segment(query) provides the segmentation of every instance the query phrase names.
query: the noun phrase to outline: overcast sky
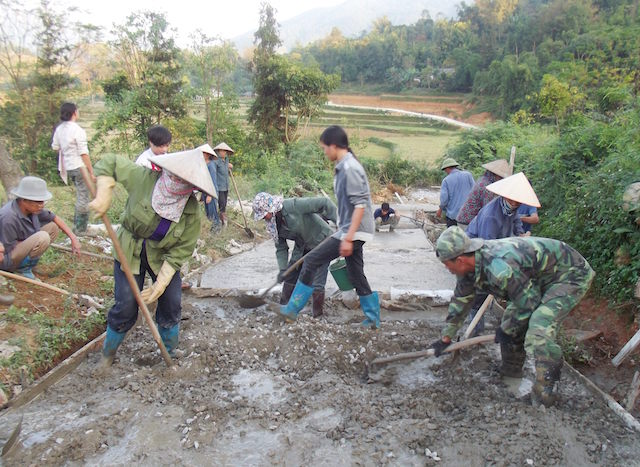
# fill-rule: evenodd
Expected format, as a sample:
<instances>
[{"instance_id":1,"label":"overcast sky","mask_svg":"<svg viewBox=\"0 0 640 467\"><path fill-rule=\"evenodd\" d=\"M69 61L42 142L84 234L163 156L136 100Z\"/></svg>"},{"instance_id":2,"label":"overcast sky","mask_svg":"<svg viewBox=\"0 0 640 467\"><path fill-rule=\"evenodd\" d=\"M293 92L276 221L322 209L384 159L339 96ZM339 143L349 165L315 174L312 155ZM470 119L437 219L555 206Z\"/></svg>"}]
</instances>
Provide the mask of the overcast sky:
<instances>
[{"instance_id":1,"label":"overcast sky","mask_svg":"<svg viewBox=\"0 0 640 467\"><path fill-rule=\"evenodd\" d=\"M165 13L170 25L177 30L178 45L185 46L188 42L188 36L192 30L201 29L211 36L219 36L225 39L229 39L248 31L255 31L258 26L261 0L224 0L220 1L192 0L83 0L63 0L65 4L75 5L88 13L88 17L83 17L83 21L105 27L105 33L110 30L113 23L123 24L129 14L135 11L150 10ZM346 0L272 0L268 2L276 9L276 19L280 23L312 8L336 6ZM53 4L62 4L57 0L53 0Z\"/></svg>"}]
</instances>

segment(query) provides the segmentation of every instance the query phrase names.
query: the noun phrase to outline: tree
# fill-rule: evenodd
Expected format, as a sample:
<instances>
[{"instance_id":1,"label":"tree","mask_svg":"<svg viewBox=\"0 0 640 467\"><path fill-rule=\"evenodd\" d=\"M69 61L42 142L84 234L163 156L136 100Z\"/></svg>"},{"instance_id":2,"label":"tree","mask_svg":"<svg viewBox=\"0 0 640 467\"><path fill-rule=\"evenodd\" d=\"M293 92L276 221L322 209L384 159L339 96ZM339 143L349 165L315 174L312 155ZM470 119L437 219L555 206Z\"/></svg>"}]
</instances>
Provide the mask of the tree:
<instances>
[{"instance_id":1,"label":"tree","mask_svg":"<svg viewBox=\"0 0 640 467\"><path fill-rule=\"evenodd\" d=\"M541 116L553 118L558 128L560 120L585 97L574 87L560 81L553 75L547 74L543 76L541 89L537 96L537 102Z\"/></svg>"}]
</instances>

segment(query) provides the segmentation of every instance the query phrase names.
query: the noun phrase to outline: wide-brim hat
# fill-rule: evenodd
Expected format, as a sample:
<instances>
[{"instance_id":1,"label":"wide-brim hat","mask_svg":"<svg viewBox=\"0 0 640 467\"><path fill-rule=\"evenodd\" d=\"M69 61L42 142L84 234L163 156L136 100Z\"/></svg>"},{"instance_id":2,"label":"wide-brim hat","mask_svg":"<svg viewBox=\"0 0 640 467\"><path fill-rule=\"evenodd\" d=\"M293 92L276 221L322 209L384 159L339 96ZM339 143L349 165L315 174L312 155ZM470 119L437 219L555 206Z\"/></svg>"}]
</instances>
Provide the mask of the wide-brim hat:
<instances>
[{"instance_id":1,"label":"wide-brim hat","mask_svg":"<svg viewBox=\"0 0 640 467\"><path fill-rule=\"evenodd\" d=\"M511 200L537 208L541 206L536 194L524 173L521 172L495 182L487 186L486 189L498 195Z\"/></svg>"},{"instance_id":2,"label":"wide-brim hat","mask_svg":"<svg viewBox=\"0 0 640 467\"><path fill-rule=\"evenodd\" d=\"M211 177L203 157L203 152L199 149L193 149L191 150L171 153L149 157L149 160L156 165L193 185L197 188L211 196L217 199L217 193L212 181Z\"/></svg>"},{"instance_id":3,"label":"wide-brim hat","mask_svg":"<svg viewBox=\"0 0 640 467\"><path fill-rule=\"evenodd\" d=\"M208 143L206 143L195 149L201 150L204 153L217 157L217 155L215 152Z\"/></svg>"},{"instance_id":4,"label":"wide-brim hat","mask_svg":"<svg viewBox=\"0 0 640 467\"><path fill-rule=\"evenodd\" d=\"M459 165L455 159L451 158L446 158L443 162L441 166L441 170L443 170L450 167L455 167L459 166Z\"/></svg>"},{"instance_id":5,"label":"wide-brim hat","mask_svg":"<svg viewBox=\"0 0 640 467\"><path fill-rule=\"evenodd\" d=\"M499 159L487 163L481 166L491 172L503 178L508 178L511 174L511 170L507 161L503 159Z\"/></svg>"},{"instance_id":6,"label":"wide-brim hat","mask_svg":"<svg viewBox=\"0 0 640 467\"><path fill-rule=\"evenodd\" d=\"M212 149L217 150L223 150L227 151L231 153L234 153L235 151L225 143L223 142L222 142Z\"/></svg>"},{"instance_id":7,"label":"wide-brim hat","mask_svg":"<svg viewBox=\"0 0 640 467\"><path fill-rule=\"evenodd\" d=\"M455 226L451 226L441 234L436 243L436 256L443 262L453 259L463 254L473 252L484 246L484 240L479 238L469 238L462 228Z\"/></svg>"},{"instance_id":8,"label":"wide-brim hat","mask_svg":"<svg viewBox=\"0 0 640 467\"><path fill-rule=\"evenodd\" d=\"M11 194L19 198L39 202L46 201L52 198L52 194L47 189L46 183L42 178L31 176L25 176L20 181L17 187L11 190Z\"/></svg>"}]
</instances>

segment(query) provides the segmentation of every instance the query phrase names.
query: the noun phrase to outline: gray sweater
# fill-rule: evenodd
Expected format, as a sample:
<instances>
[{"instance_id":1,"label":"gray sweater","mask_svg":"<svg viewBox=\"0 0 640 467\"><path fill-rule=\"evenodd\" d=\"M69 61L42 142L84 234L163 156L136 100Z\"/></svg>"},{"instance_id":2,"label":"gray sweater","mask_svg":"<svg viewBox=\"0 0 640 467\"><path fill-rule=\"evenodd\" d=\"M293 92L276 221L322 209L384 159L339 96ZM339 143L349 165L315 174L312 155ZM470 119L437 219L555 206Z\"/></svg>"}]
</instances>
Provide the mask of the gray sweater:
<instances>
[{"instance_id":1,"label":"gray sweater","mask_svg":"<svg viewBox=\"0 0 640 467\"><path fill-rule=\"evenodd\" d=\"M334 190L337 200L339 218L338 225L338 231L331 236L340 240L345 236L351 225L351 219L356 206L364 206L364 215L357 232L352 240L368 241L373 239L374 223L370 193L369 183L364 169L357 159L349 152L335 167Z\"/></svg>"}]
</instances>

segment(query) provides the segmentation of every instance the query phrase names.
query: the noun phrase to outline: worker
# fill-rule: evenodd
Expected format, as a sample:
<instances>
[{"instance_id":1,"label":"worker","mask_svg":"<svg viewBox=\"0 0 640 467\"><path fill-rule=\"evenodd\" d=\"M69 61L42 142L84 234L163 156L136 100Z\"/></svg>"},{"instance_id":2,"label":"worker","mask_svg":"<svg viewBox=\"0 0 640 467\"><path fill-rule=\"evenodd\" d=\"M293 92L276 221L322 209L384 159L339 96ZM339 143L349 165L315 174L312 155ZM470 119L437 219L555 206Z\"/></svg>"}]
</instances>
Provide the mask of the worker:
<instances>
[{"instance_id":1,"label":"worker","mask_svg":"<svg viewBox=\"0 0 640 467\"><path fill-rule=\"evenodd\" d=\"M114 290L115 302L107 314L107 333L103 348L102 366L107 367L111 365L117 350L127 331L136 323L138 306L120 263L127 262L140 289L143 287L145 276L148 272L153 282L151 286L142 290L141 296L146 304L157 300L156 321L159 333L169 354L174 356L178 344L181 309L181 279L179 270L191 257L200 233L201 219L199 204L194 194L195 188L215 198L216 192L206 167L202 151L196 149L187 151L149 157L149 161L162 170L149 170L126 159L112 154L106 155L96 164L97 186L96 196L89 207L99 215L105 214L111 204L112 192L117 181L129 192L117 236L124 253L124 258L114 260Z\"/></svg>"},{"instance_id":2,"label":"worker","mask_svg":"<svg viewBox=\"0 0 640 467\"><path fill-rule=\"evenodd\" d=\"M143 166L149 169L154 169L149 159L158 155L162 155L167 153L172 139L172 134L167 128L161 125L153 125L147 129L147 135L149 146L145 151L140 154L136 160L136 164Z\"/></svg>"},{"instance_id":3,"label":"worker","mask_svg":"<svg viewBox=\"0 0 640 467\"><path fill-rule=\"evenodd\" d=\"M15 298L14 295L2 293L0 296L0 305L8 306L12 304ZM0 265L4 259L4 246L0 241ZM7 287L7 281L4 277L0 276L0 286Z\"/></svg>"},{"instance_id":4,"label":"worker","mask_svg":"<svg viewBox=\"0 0 640 467\"><path fill-rule=\"evenodd\" d=\"M452 158L446 158L442 164L441 169L447 174L441 185L440 200L439 208L436 215L439 219L442 215L443 211L445 212L447 227L457 224L456 218L460 209L465 201L475 182L470 172L459 169L459 164Z\"/></svg>"},{"instance_id":5,"label":"worker","mask_svg":"<svg viewBox=\"0 0 640 467\"><path fill-rule=\"evenodd\" d=\"M517 213L520 217L522 223L523 229L525 234L530 235L532 230L532 225L538 224L540 220L538 214L537 207L526 204L521 204L518 208Z\"/></svg>"},{"instance_id":6,"label":"worker","mask_svg":"<svg viewBox=\"0 0 640 467\"><path fill-rule=\"evenodd\" d=\"M553 239L533 237L513 237L497 240L470 239L460 227L455 226L443 231L436 244L436 254L450 272L457 276L457 282L441 337L431 345L438 357L451 342L462 323L472 303L476 292L490 293L508 303L494 340L500 344L502 360L501 373L509 377L520 377L527 352L535 358L536 377L531 395L533 404L552 405L558 397L553 388L560 377L562 363L562 350L556 341L556 335L560 324L586 293L595 275L587 261L575 250L563 242Z\"/></svg>"},{"instance_id":7,"label":"worker","mask_svg":"<svg viewBox=\"0 0 640 467\"><path fill-rule=\"evenodd\" d=\"M389 230L393 231L398 224L399 218L396 214L394 209L390 207L389 203L383 202L380 207L374 211L374 219L376 224L375 231L378 232L381 225L390 225Z\"/></svg>"},{"instance_id":8,"label":"worker","mask_svg":"<svg viewBox=\"0 0 640 467\"><path fill-rule=\"evenodd\" d=\"M208 143L196 148L202 151L205 158L206 165L213 184L216 191L218 190L217 181L217 169L216 164L217 156L215 152ZM216 233L220 231L220 219L217 208L217 200L209 195L204 194L204 200L205 212L207 217L212 223L211 232Z\"/></svg>"},{"instance_id":9,"label":"worker","mask_svg":"<svg viewBox=\"0 0 640 467\"><path fill-rule=\"evenodd\" d=\"M495 198L495 194L486 190L486 186L507 177L511 175L511 171L508 162L503 159L497 159L481 166L486 170L474 185L460 209L456 218L458 225L465 230L470 222L485 205Z\"/></svg>"},{"instance_id":10,"label":"worker","mask_svg":"<svg viewBox=\"0 0 640 467\"><path fill-rule=\"evenodd\" d=\"M74 218L74 232L78 235L83 235L87 233L89 211L88 204L90 200L89 191L81 171L85 167L89 176L95 181L93 170L88 150L87 136L85 130L78 125L79 111L75 103L67 102L61 105L60 116L61 122L56 128L53 135L51 146L53 150L58 151L58 170L63 181L67 185L69 177L76 188L76 198Z\"/></svg>"},{"instance_id":11,"label":"worker","mask_svg":"<svg viewBox=\"0 0 640 467\"><path fill-rule=\"evenodd\" d=\"M47 189L46 183L42 178L27 176L21 179L17 187L10 192L17 198L8 202L0 209L0 241L3 245L4 251L4 258L0 265L0 269L17 273L31 279L36 279L32 270L38 263L42 255L55 240L61 229L70 239L73 254L78 254L81 249L81 245L77 237L62 219L49 210L44 209L45 202L53 197Z\"/></svg>"},{"instance_id":12,"label":"worker","mask_svg":"<svg viewBox=\"0 0 640 467\"><path fill-rule=\"evenodd\" d=\"M331 221L337 225L337 209L335 205L330 199L322 197L304 198L290 198L284 199L279 196L274 196L268 193L262 192L256 195L253 201L254 220L263 219L266 223L266 229L270 236L275 241L277 263L279 268L278 281L283 283L280 303L283 305L288 303L300 273L300 267L287 275L283 273L298 260L317 246L327 237L334 233L326 221ZM312 311L314 319L322 316L325 296L325 290L329 261L316 269L312 279ZM296 242L290 258L287 240Z\"/></svg>"},{"instance_id":13,"label":"worker","mask_svg":"<svg viewBox=\"0 0 640 467\"><path fill-rule=\"evenodd\" d=\"M215 158L217 187L218 191L218 210L222 226L227 226L227 217L226 210L228 197L229 181L229 173L233 168L233 164L229 162L228 157L235 152L227 143L222 142L213 148L216 153L217 159Z\"/></svg>"},{"instance_id":14,"label":"worker","mask_svg":"<svg viewBox=\"0 0 640 467\"><path fill-rule=\"evenodd\" d=\"M335 164L334 175L334 189L338 204L338 231L327 241L318 246L308 253L304 261L300 275L290 299L286 306L281 306L280 313L289 321L295 320L299 312L305 305L313 291L312 283L317 270L332 260L340 256L345 258L348 277L354 286L359 297L360 304L366 318L361 324L364 328L380 328L380 306L378 293L372 291L364 273L363 248L364 243L373 238L374 224L369 185L365 170L355 156L349 146L348 137L344 129L338 126L330 126L324 130L320 136L320 143L326 157Z\"/></svg>"},{"instance_id":15,"label":"worker","mask_svg":"<svg viewBox=\"0 0 640 467\"><path fill-rule=\"evenodd\" d=\"M526 176L521 172L512 176L502 179L487 186L485 190L498 196L480 210L470 223L466 232L470 238L480 238L486 240L491 240L515 236L525 235L522 223L517 211L521 203L529 203L533 205L540 206L538 199ZM486 293L477 293L469 316L472 320L488 296ZM473 336L477 335L484 331L485 321L483 316L474 329Z\"/></svg>"}]
</instances>

